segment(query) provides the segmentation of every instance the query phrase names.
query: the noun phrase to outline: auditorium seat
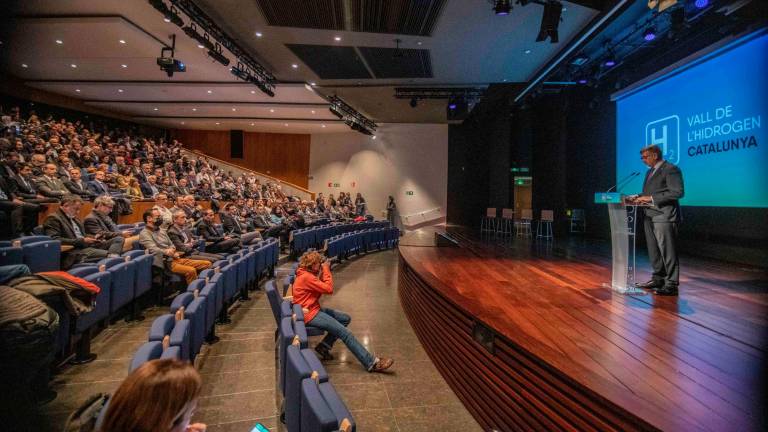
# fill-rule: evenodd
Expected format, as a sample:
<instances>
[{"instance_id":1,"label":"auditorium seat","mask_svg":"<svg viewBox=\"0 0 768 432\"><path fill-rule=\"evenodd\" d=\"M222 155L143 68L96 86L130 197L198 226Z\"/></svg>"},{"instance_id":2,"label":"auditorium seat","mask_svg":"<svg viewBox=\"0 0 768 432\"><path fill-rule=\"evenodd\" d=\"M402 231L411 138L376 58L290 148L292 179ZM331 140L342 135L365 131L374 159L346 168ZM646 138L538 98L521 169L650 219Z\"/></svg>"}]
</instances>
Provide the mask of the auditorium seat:
<instances>
[{"instance_id":1,"label":"auditorium seat","mask_svg":"<svg viewBox=\"0 0 768 432\"><path fill-rule=\"evenodd\" d=\"M281 318L279 327L278 346L279 372L278 370L279 384L279 389L284 395L286 348L293 343L295 339L301 349L308 348L308 343L307 336L302 322L293 322L292 318L290 316ZM300 324L302 325L294 327L294 324Z\"/></svg>"},{"instance_id":2,"label":"auditorium seat","mask_svg":"<svg viewBox=\"0 0 768 432\"><path fill-rule=\"evenodd\" d=\"M75 336L79 336L75 350L75 356L71 363L76 364L80 364L87 363L95 359L96 355L91 353L90 347L93 328L99 323L103 321L107 321L110 313L109 308L112 283L112 275L104 267L90 266L68 270L69 274L81 278L98 286L100 290L95 299L93 308L90 312L83 314L76 318L72 330Z\"/></svg>"},{"instance_id":3,"label":"auditorium seat","mask_svg":"<svg viewBox=\"0 0 768 432\"><path fill-rule=\"evenodd\" d=\"M174 314L164 314L154 320L150 328L149 335L149 341L164 341L167 335L169 346L175 346L180 348L180 358L186 361L190 361L190 321Z\"/></svg>"},{"instance_id":4,"label":"auditorium seat","mask_svg":"<svg viewBox=\"0 0 768 432\"><path fill-rule=\"evenodd\" d=\"M207 305L206 301L208 297L199 295L196 297L194 293L186 292L175 297L172 302L170 307L170 311L177 320L184 319L189 320L190 324L190 347L189 358L192 362L200 351L207 334L206 324L207 322L206 309Z\"/></svg>"},{"instance_id":5,"label":"auditorium seat","mask_svg":"<svg viewBox=\"0 0 768 432\"><path fill-rule=\"evenodd\" d=\"M294 320L304 322L304 313L300 304L292 304L291 315ZM304 323L306 331L308 336L320 336L325 334L325 331L319 328Z\"/></svg>"},{"instance_id":6,"label":"auditorium seat","mask_svg":"<svg viewBox=\"0 0 768 432\"><path fill-rule=\"evenodd\" d=\"M105 258L96 264L103 267L112 274L112 278L110 302L110 315L115 315L118 310L133 301L135 292L136 270L136 263L124 258Z\"/></svg>"},{"instance_id":7,"label":"auditorium seat","mask_svg":"<svg viewBox=\"0 0 768 432\"><path fill-rule=\"evenodd\" d=\"M124 252L123 256L128 256L132 262L136 263L135 272L135 285L134 298L138 299L142 295L151 290L152 286L152 268L154 256L149 254L144 250L136 250L132 251Z\"/></svg>"},{"instance_id":8,"label":"auditorium seat","mask_svg":"<svg viewBox=\"0 0 768 432\"><path fill-rule=\"evenodd\" d=\"M133 357L129 366L129 373L132 372L148 361L158 359L177 359L182 360L180 347L169 345L169 337L162 341L154 341L146 342L138 348Z\"/></svg>"},{"instance_id":9,"label":"auditorium seat","mask_svg":"<svg viewBox=\"0 0 768 432\"><path fill-rule=\"evenodd\" d=\"M301 404L300 408L301 416L300 431L327 432L337 431L344 432L352 432L356 431L354 420L350 413L339 397L337 392L330 382L319 383L313 378L304 378L301 384Z\"/></svg>"},{"instance_id":10,"label":"auditorium seat","mask_svg":"<svg viewBox=\"0 0 768 432\"><path fill-rule=\"evenodd\" d=\"M301 384L303 379L307 378L311 378L315 379L319 382L328 382L328 375L324 368L315 355L308 349L300 349L297 341L286 348L285 377L284 405L285 423L288 431L301 431ZM311 358L313 363L308 362Z\"/></svg>"},{"instance_id":11,"label":"auditorium seat","mask_svg":"<svg viewBox=\"0 0 768 432\"><path fill-rule=\"evenodd\" d=\"M46 236L27 236L14 240L14 244L22 247L23 263L27 265L31 272L35 273L49 271L58 271L61 267L61 242L58 240L54 240Z\"/></svg>"},{"instance_id":12,"label":"auditorium seat","mask_svg":"<svg viewBox=\"0 0 768 432\"><path fill-rule=\"evenodd\" d=\"M23 251L21 246L12 246L10 242L0 242L0 262L4 265L23 264Z\"/></svg>"}]
</instances>

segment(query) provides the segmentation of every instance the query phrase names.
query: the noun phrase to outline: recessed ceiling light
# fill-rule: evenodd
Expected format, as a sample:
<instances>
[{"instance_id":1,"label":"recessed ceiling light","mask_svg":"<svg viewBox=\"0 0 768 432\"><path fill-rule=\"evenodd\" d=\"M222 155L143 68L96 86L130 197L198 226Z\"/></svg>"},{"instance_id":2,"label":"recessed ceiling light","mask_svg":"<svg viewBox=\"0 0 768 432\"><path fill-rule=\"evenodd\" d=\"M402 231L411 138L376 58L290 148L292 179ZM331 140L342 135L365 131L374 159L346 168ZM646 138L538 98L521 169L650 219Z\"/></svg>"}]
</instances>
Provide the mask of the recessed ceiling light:
<instances>
[{"instance_id":1,"label":"recessed ceiling light","mask_svg":"<svg viewBox=\"0 0 768 432\"><path fill-rule=\"evenodd\" d=\"M507 82L507 79L503 79L503 82Z\"/></svg>"},{"instance_id":2,"label":"recessed ceiling light","mask_svg":"<svg viewBox=\"0 0 768 432\"><path fill-rule=\"evenodd\" d=\"M371 139L372 138L374 140L377 138L376 135L372 135Z\"/></svg>"},{"instance_id":3,"label":"recessed ceiling light","mask_svg":"<svg viewBox=\"0 0 768 432\"><path fill-rule=\"evenodd\" d=\"M327 126L324 124L322 124L321 127L324 128Z\"/></svg>"},{"instance_id":4,"label":"recessed ceiling light","mask_svg":"<svg viewBox=\"0 0 768 432\"><path fill-rule=\"evenodd\" d=\"M274 109L270 109L270 112L273 113L276 111Z\"/></svg>"},{"instance_id":5,"label":"recessed ceiling light","mask_svg":"<svg viewBox=\"0 0 768 432\"><path fill-rule=\"evenodd\" d=\"M254 123L250 123L251 126L254 126L256 124Z\"/></svg>"},{"instance_id":6,"label":"recessed ceiling light","mask_svg":"<svg viewBox=\"0 0 768 432\"><path fill-rule=\"evenodd\" d=\"M562 12L566 12L567 10L567 8L563 7L562 10Z\"/></svg>"},{"instance_id":7,"label":"recessed ceiling light","mask_svg":"<svg viewBox=\"0 0 768 432\"><path fill-rule=\"evenodd\" d=\"M59 45L63 44L63 41L58 39L55 41L57 44L61 44Z\"/></svg>"},{"instance_id":8,"label":"recessed ceiling light","mask_svg":"<svg viewBox=\"0 0 768 432\"><path fill-rule=\"evenodd\" d=\"M125 91L122 89L118 89L119 94L120 93L123 93Z\"/></svg>"},{"instance_id":9,"label":"recessed ceiling light","mask_svg":"<svg viewBox=\"0 0 768 432\"><path fill-rule=\"evenodd\" d=\"M70 68L77 68L77 66L78 65L74 64L69 65L72 67Z\"/></svg>"},{"instance_id":10,"label":"recessed ceiling light","mask_svg":"<svg viewBox=\"0 0 768 432\"><path fill-rule=\"evenodd\" d=\"M197 47L201 49L204 49L205 47L204 45L200 44L198 44Z\"/></svg>"},{"instance_id":11,"label":"recessed ceiling light","mask_svg":"<svg viewBox=\"0 0 768 432\"><path fill-rule=\"evenodd\" d=\"M79 92L78 93L82 91L79 89L75 89L75 92Z\"/></svg>"},{"instance_id":12,"label":"recessed ceiling light","mask_svg":"<svg viewBox=\"0 0 768 432\"><path fill-rule=\"evenodd\" d=\"M310 85L314 87L315 86L317 85L316 82L310 82Z\"/></svg>"},{"instance_id":13,"label":"recessed ceiling light","mask_svg":"<svg viewBox=\"0 0 768 432\"><path fill-rule=\"evenodd\" d=\"M164 22L169 23L172 21L168 18L164 18L164 20L163 18Z\"/></svg>"},{"instance_id":14,"label":"recessed ceiling light","mask_svg":"<svg viewBox=\"0 0 768 432\"><path fill-rule=\"evenodd\" d=\"M256 37L260 37L259 38L263 36L263 34L261 32L257 32L255 33Z\"/></svg>"},{"instance_id":15,"label":"recessed ceiling light","mask_svg":"<svg viewBox=\"0 0 768 432\"><path fill-rule=\"evenodd\" d=\"M338 42L339 40L340 42L342 38L340 36L336 36L335 35L334 40Z\"/></svg>"},{"instance_id":16,"label":"recessed ceiling light","mask_svg":"<svg viewBox=\"0 0 768 432\"><path fill-rule=\"evenodd\" d=\"M152 109L155 111L158 111L158 108L156 107Z\"/></svg>"},{"instance_id":17,"label":"recessed ceiling light","mask_svg":"<svg viewBox=\"0 0 768 432\"><path fill-rule=\"evenodd\" d=\"M527 49L523 52L526 54L530 54L531 52L531 50L529 49Z\"/></svg>"},{"instance_id":18,"label":"recessed ceiling light","mask_svg":"<svg viewBox=\"0 0 768 432\"><path fill-rule=\"evenodd\" d=\"M220 122L217 122L214 124L219 125L220 125Z\"/></svg>"},{"instance_id":19,"label":"recessed ceiling light","mask_svg":"<svg viewBox=\"0 0 768 432\"><path fill-rule=\"evenodd\" d=\"M120 39L119 42L121 44L126 44L126 41L122 39Z\"/></svg>"},{"instance_id":20,"label":"recessed ceiling light","mask_svg":"<svg viewBox=\"0 0 768 432\"><path fill-rule=\"evenodd\" d=\"M123 68L127 68L128 67L127 64L121 64L122 69Z\"/></svg>"},{"instance_id":21,"label":"recessed ceiling light","mask_svg":"<svg viewBox=\"0 0 768 432\"><path fill-rule=\"evenodd\" d=\"M192 111L197 111L197 109L196 108L192 108Z\"/></svg>"},{"instance_id":22,"label":"recessed ceiling light","mask_svg":"<svg viewBox=\"0 0 768 432\"><path fill-rule=\"evenodd\" d=\"M298 67L298 65L296 64L292 64L291 67L295 69L299 68Z\"/></svg>"},{"instance_id":23,"label":"recessed ceiling light","mask_svg":"<svg viewBox=\"0 0 768 432\"><path fill-rule=\"evenodd\" d=\"M235 110L236 112L236 108L232 108L233 113Z\"/></svg>"},{"instance_id":24,"label":"recessed ceiling light","mask_svg":"<svg viewBox=\"0 0 768 432\"><path fill-rule=\"evenodd\" d=\"M314 114L315 114L315 110L311 110L311 113Z\"/></svg>"},{"instance_id":25,"label":"recessed ceiling light","mask_svg":"<svg viewBox=\"0 0 768 432\"><path fill-rule=\"evenodd\" d=\"M180 123L183 125L186 123L183 121Z\"/></svg>"},{"instance_id":26,"label":"recessed ceiling light","mask_svg":"<svg viewBox=\"0 0 768 432\"><path fill-rule=\"evenodd\" d=\"M418 46L422 45L422 42L421 41L417 41L417 45L420 45Z\"/></svg>"},{"instance_id":27,"label":"recessed ceiling light","mask_svg":"<svg viewBox=\"0 0 768 432\"><path fill-rule=\"evenodd\" d=\"M284 127L285 125L287 128L288 124L289 123L284 123Z\"/></svg>"},{"instance_id":28,"label":"recessed ceiling light","mask_svg":"<svg viewBox=\"0 0 768 432\"><path fill-rule=\"evenodd\" d=\"M255 94L255 90L251 90L250 92L251 94Z\"/></svg>"},{"instance_id":29,"label":"recessed ceiling light","mask_svg":"<svg viewBox=\"0 0 768 432\"><path fill-rule=\"evenodd\" d=\"M208 95L209 94L212 94L212 90L207 90Z\"/></svg>"},{"instance_id":30,"label":"recessed ceiling light","mask_svg":"<svg viewBox=\"0 0 768 432\"><path fill-rule=\"evenodd\" d=\"M20 65L24 68L28 68L28 65L23 63L23 64Z\"/></svg>"}]
</instances>

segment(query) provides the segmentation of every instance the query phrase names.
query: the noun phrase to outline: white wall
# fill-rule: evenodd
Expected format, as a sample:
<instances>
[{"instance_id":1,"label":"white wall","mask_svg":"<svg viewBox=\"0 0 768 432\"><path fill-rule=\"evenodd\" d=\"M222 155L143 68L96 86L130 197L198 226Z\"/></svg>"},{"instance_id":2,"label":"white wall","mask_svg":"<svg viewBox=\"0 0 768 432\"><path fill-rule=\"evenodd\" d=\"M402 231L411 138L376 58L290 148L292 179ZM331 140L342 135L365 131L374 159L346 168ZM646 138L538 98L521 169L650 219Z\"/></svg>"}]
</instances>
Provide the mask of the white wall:
<instances>
[{"instance_id":1,"label":"white wall","mask_svg":"<svg viewBox=\"0 0 768 432\"><path fill-rule=\"evenodd\" d=\"M326 196L332 192L336 198L340 191L352 193L353 200L356 193L360 191L368 204L369 212L377 219L382 218L382 210L386 210L387 196L392 195L395 199L401 216L417 214L439 208L439 214L431 213L422 217L430 220L445 216L447 188L448 128L446 124L381 124L376 133L376 139L353 131L336 134L317 134L311 136L309 189L316 193L321 192ZM410 217L410 226L418 222L418 217ZM339 183L340 187L328 187L328 183ZM413 191L413 195L406 195L406 191Z\"/></svg>"}]
</instances>

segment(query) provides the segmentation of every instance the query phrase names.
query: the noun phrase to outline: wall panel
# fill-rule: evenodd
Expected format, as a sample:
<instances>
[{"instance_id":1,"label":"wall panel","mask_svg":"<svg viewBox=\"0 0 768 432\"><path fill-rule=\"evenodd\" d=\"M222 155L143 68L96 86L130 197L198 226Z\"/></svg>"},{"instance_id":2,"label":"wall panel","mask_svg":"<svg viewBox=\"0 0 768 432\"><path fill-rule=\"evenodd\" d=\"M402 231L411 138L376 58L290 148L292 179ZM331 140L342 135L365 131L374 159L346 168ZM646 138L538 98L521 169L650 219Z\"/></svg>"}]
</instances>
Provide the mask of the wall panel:
<instances>
[{"instance_id":1,"label":"wall panel","mask_svg":"<svg viewBox=\"0 0 768 432\"><path fill-rule=\"evenodd\" d=\"M307 189L308 183L310 148L310 135L298 134L280 134L253 132L245 132L243 141L244 153L244 159L234 159L230 157L230 131L201 130L171 130L171 137L180 140L187 148L201 151L213 157L269 175Z\"/></svg>"}]
</instances>

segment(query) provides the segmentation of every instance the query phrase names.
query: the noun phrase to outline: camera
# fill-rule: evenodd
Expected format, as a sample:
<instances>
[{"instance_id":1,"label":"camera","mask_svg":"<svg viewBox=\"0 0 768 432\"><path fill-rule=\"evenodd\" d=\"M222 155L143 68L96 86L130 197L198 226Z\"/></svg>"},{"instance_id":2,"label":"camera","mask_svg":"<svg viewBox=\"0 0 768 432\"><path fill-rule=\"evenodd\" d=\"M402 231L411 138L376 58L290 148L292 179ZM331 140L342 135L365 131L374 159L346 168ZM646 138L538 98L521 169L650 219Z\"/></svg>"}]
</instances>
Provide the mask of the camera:
<instances>
[{"instance_id":1,"label":"camera","mask_svg":"<svg viewBox=\"0 0 768 432\"><path fill-rule=\"evenodd\" d=\"M172 57L157 57L156 61L161 70L165 71L168 77L172 77L175 72L185 72L186 68L185 64L181 61Z\"/></svg>"}]
</instances>

